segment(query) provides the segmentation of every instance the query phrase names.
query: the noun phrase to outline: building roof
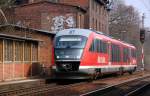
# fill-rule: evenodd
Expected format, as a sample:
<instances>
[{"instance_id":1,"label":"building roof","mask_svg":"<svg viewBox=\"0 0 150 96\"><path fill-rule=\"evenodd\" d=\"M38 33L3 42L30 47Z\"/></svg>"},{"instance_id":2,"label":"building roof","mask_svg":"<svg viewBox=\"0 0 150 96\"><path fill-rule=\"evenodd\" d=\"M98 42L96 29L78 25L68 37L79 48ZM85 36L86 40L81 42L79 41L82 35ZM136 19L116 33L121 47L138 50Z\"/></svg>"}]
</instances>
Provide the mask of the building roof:
<instances>
[{"instance_id":1,"label":"building roof","mask_svg":"<svg viewBox=\"0 0 150 96\"><path fill-rule=\"evenodd\" d=\"M60 5L64 6L73 7L81 11L86 12L86 9L82 8L83 7L71 5L62 3L57 3L49 1L45 0L47 1L42 1L31 3L21 5L17 6L15 6L16 8L21 7L32 5L40 4L47 3L52 4L59 5L62 6Z\"/></svg>"},{"instance_id":2,"label":"building roof","mask_svg":"<svg viewBox=\"0 0 150 96\"><path fill-rule=\"evenodd\" d=\"M27 41L31 41L42 42L42 40L29 38L16 36L5 34L1 34L0 32L0 39L5 39L3 38L8 39L18 40L18 39L22 41L27 40Z\"/></svg>"},{"instance_id":3,"label":"building roof","mask_svg":"<svg viewBox=\"0 0 150 96\"><path fill-rule=\"evenodd\" d=\"M21 29L29 30L33 32L38 32L44 34L53 35L57 34L56 33L49 31L37 29L25 27L26 26L22 26L11 24L7 24L5 25L0 25L0 28L9 27L9 26L12 27L16 28Z\"/></svg>"}]
</instances>

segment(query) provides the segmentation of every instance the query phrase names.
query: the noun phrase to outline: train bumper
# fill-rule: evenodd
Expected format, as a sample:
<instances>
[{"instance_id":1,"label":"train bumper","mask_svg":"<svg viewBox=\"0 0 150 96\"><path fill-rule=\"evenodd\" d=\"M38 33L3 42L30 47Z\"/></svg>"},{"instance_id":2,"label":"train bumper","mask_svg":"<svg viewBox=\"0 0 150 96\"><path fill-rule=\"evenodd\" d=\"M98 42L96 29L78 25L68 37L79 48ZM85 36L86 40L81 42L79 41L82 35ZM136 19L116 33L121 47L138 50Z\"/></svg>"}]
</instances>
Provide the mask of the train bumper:
<instances>
[{"instance_id":1,"label":"train bumper","mask_svg":"<svg viewBox=\"0 0 150 96\"><path fill-rule=\"evenodd\" d=\"M52 70L53 74L53 79L89 79L90 78L92 74L91 70L87 69L79 69L78 71L70 72L66 72L58 71L55 69Z\"/></svg>"}]
</instances>

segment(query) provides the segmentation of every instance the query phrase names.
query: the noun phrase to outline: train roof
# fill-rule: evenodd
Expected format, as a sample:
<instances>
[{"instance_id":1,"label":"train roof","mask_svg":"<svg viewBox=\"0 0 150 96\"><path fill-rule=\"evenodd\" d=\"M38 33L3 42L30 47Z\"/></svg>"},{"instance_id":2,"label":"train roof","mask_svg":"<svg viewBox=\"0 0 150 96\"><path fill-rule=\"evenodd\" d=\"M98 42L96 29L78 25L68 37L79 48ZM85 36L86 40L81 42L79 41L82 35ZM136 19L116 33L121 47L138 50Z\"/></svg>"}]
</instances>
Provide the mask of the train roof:
<instances>
[{"instance_id":1,"label":"train roof","mask_svg":"<svg viewBox=\"0 0 150 96\"><path fill-rule=\"evenodd\" d=\"M109 40L111 40L111 41L123 44L125 46L131 47L134 48L136 47L131 44L124 41L118 40L111 36L102 32L97 31L93 30L92 31L94 32L101 35Z\"/></svg>"},{"instance_id":2,"label":"train roof","mask_svg":"<svg viewBox=\"0 0 150 96\"><path fill-rule=\"evenodd\" d=\"M80 29L76 28L73 28L69 29L65 29L56 33L56 37L63 35L80 35L84 36L89 37L89 35L93 32L91 30L87 29Z\"/></svg>"},{"instance_id":3,"label":"train roof","mask_svg":"<svg viewBox=\"0 0 150 96\"><path fill-rule=\"evenodd\" d=\"M56 37L64 35L80 35L84 36L89 37L89 35L93 32L102 36L104 37L102 38L104 38L111 41L118 43L121 43L122 45L130 47L135 48L133 45L123 41L115 39L109 35L106 34L102 32L94 31L96 30L84 29L75 28L71 28L69 29L65 29L61 31L57 32Z\"/></svg>"}]
</instances>

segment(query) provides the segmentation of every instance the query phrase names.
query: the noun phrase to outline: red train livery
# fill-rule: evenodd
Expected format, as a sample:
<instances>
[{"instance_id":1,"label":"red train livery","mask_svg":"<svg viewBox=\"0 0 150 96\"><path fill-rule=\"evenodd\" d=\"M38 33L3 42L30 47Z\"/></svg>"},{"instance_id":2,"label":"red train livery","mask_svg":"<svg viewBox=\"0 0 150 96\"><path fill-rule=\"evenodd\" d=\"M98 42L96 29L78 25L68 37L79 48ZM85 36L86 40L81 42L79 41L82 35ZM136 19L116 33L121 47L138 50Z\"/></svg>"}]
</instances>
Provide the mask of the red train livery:
<instances>
[{"instance_id":1,"label":"red train livery","mask_svg":"<svg viewBox=\"0 0 150 96\"><path fill-rule=\"evenodd\" d=\"M74 79L74 78L78 79L89 78L95 78L103 74L107 73L120 72L120 73L127 72L131 73L135 71L137 66L136 61L136 48L132 45L119 40L113 39L113 38L106 35L101 32L97 32L92 30L84 29L65 29L65 30L58 32L55 37L54 42L54 49L55 63L52 68L54 73L55 78L59 78L59 79L63 78Z\"/></svg>"}]
</instances>

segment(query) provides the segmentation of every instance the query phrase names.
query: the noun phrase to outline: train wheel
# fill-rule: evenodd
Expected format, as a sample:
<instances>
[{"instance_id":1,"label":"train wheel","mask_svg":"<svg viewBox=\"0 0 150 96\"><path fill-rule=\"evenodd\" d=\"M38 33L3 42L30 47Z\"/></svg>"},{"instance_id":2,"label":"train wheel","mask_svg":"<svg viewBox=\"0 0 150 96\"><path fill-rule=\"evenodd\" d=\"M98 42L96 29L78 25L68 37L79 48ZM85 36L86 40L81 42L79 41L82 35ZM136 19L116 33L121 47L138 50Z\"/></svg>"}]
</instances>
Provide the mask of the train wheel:
<instances>
[{"instance_id":1,"label":"train wheel","mask_svg":"<svg viewBox=\"0 0 150 96\"><path fill-rule=\"evenodd\" d=\"M97 79L96 73L95 73L91 75L88 81L91 82L92 82L92 81Z\"/></svg>"},{"instance_id":2,"label":"train wheel","mask_svg":"<svg viewBox=\"0 0 150 96\"><path fill-rule=\"evenodd\" d=\"M133 74L133 70L132 70L128 72L131 76Z\"/></svg>"},{"instance_id":3,"label":"train wheel","mask_svg":"<svg viewBox=\"0 0 150 96\"><path fill-rule=\"evenodd\" d=\"M137 71L136 70L136 67L134 67L133 72Z\"/></svg>"},{"instance_id":4,"label":"train wheel","mask_svg":"<svg viewBox=\"0 0 150 96\"><path fill-rule=\"evenodd\" d=\"M101 72L96 72L95 75L94 81L95 80L99 77L100 73Z\"/></svg>"},{"instance_id":5,"label":"train wheel","mask_svg":"<svg viewBox=\"0 0 150 96\"><path fill-rule=\"evenodd\" d=\"M93 80L93 75L92 75L90 76L89 77L88 82L92 82L94 79Z\"/></svg>"}]
</instances>

